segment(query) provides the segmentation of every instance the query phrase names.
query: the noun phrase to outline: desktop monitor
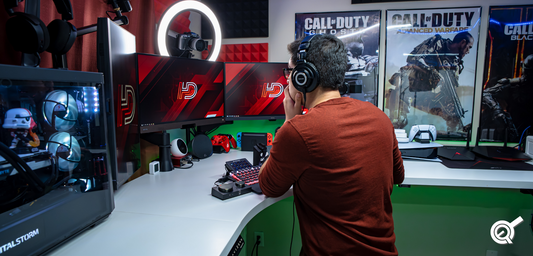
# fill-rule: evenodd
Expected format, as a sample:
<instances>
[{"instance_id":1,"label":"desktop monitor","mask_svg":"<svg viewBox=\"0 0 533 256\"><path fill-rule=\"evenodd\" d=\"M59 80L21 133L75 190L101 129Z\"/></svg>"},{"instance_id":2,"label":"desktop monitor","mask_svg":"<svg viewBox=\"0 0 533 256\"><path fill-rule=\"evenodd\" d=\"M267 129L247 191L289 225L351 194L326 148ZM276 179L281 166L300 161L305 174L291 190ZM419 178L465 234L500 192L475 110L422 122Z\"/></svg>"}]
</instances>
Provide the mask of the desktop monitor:
<instances>
[{"instance_id":1,"label":"desktop monitor","mask_svg":"<svg viewBox=\"0 0 533 256\"><path fill-rule=\"evenodd\" d=\"M98 18L97 25L97 62L98 70L104 74L104 94L106 104L101 105L106 109L105 117L109 126L108 131L113 135L108 137L108 145L116 150L110 151L111 159L116 159L111 166L111 171L113 179L113 185L115 189L119 189L131 176L140 166L140 157L136 154L131 154L131 152L139 148L140 144L139 134L137 126L138 122L137 107L135 95L136 94L135 59L136 46L135 41L135 36L122 27L113 22L107 18Z\"/></svg>"},{"instance_id":2,"label":"desktop monitor","mask_svg":"<svg viewBox=\"0 0 533 256\"><path fill-rule=\"evenodd\" d=\"M263 119L272 120L285 118L285 114L283 104L284 94L283 96L284 89L287 85L287 80L284 76L283 72L283 68L287 68L287 63L225 63L225 102L226 120L258 120Z\"/></svg>"},{"instance_id":3,"label":"desktop monitor","mask_svg":"<svg viewBox=\"0 0 533 256\"><path fill-rule=\"evenodd\" d=\"M215 124L221 124L225 122L224 109L224 63L193 59L160 56L145 54L137 54L137 70L139 90L139 120L141 134L180 128L189 125L201 126Z\"/></svg>"}]
</instances>

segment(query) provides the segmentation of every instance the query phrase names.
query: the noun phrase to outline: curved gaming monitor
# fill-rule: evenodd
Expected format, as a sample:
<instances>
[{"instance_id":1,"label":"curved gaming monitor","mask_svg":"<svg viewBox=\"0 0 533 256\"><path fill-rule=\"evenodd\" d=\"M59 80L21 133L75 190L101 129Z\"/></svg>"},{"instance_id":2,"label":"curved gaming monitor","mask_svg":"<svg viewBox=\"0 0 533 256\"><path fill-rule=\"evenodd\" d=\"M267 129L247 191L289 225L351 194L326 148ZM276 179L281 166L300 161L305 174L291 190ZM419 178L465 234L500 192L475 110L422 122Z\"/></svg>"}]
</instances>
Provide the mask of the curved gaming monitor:
<instances>
[{"instance_id":1,"label":"curved gaming monitor","mask_svg":"<svg viewBox=\"0 0 533 256\"><path fill-rule=\"evenodd\" d=\"M148 133L180 128L186 125L194 125L198 126L224 123L224 63L202 60L144 54L137 54L139 103L139 124L141 133Z\"/></svg>"},{"instance_id":2,"label":"curved gaming monitor","mask_svg":"<svg viewBox=\"0 0 533 256\"><path fill-rule=\"evenodd\" d=\"M284 95L283 96L284 89L287 85L287 81L283 73L283 68L287 68L287 63L225 63L225 106L226 120L259 120L263 119L272 120L285 118L283 103Z\"/></svg>"}]
</instances>

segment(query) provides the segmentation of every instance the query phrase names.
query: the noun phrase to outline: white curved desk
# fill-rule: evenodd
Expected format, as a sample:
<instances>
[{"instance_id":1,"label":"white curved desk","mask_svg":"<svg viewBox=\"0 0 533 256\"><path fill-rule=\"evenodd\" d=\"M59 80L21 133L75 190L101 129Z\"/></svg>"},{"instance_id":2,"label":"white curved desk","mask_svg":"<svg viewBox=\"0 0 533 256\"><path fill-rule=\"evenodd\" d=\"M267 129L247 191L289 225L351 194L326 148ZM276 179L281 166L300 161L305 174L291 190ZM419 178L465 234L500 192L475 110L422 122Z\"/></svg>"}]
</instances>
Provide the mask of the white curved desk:
<instances>
[{"instance_id":1,"label":"white curved desk","mask_svg":"<svg viewBox=\"0 0 533 256\"><path fill-rule=\"evenodd\" d=\"M223 201L210 195L213 183L224 174L224 162L240 158L252 159L253 153L233 150L228 154L215 154L211 157L194 163L194 167L190 169L175 169L174 171L155 175L144 175L122 186L115 194L116 208L108 218L102 223L76 237L50 254L55 256L125 255L202 255L227 255L243 229L254 216L267 207L285 198L292 196L292 189L280 198L267 198L263 195L251 193ZM533 171L450 169L436 162L405 160L405 184L418 185L507 188L524 188L533 189Z\"/></svg>"},{"instance_id":2,"label":"white curved desk","mask_svg":"<svg viewBox=\"0 0 533 256\"><path fill-rule=\"evenodd\" d=\"M195 163L192 169L174 169L173 171L154 175L144 175L122 186L115 194L115 209L107 219L102 223L76 237L51 253L51 255L79 256L108 255L159 255L227 255L241 232L250 220L258 213L270 205L285 198L292 196L292 189L280 198L267 198L263 195L258 195L253 192L223 201L210 195L211 188L216 180L225 173L224 162L240 158L246 158L251 162L254 153L233 150L228 154L215 154L209 158Z\"/></svg>"}]
</instances>

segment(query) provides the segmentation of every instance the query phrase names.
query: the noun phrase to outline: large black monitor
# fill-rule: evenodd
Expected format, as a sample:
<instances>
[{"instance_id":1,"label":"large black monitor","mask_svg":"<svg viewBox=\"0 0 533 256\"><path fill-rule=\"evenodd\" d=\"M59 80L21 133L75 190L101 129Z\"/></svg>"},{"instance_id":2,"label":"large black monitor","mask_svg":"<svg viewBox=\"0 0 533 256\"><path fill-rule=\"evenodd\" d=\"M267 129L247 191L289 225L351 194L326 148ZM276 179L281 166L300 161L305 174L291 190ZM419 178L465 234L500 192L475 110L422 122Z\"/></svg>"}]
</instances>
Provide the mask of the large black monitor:
<instances>
[{"instance_id":1,"label":"large black monitor","mask_svg":"<svg viewBox=\"0 0 533 256\"><path fill-rule=\"evenodd\" d=\"M141 133L149 133L181 128L187 125L199 126L215 124L221 124L225 122L224 107L224 63L193 59L160 56L145 54L137 54L137 68L139 96L139 124Z\"/></svg>"},{"instance_id":2,"label":"large black monitor","mask_svg":"<svg viewBox=\"0 0 533 256\"><path fill-rule=\"evenodd\" d=\"M226 120L258 120L265 119L269 120L284 119L285 115L283 103L284 95L284 89L287 85L287 80L284 76L283 72L283 68L287 68L287 63L225 63L225 104Z\"/></svg>"},{"instance_id":3,"label":"large black monitor","mask_svg":"<svg viewBox=\"0 0 533 256\"><path fill-rule=\"evenodd\" d=\"M140 147L139 131L137 126L138 120L137 115L136 92L135 59L136 46L135 41L135 36L122 27L113 22L107 18L98 18L97 27L97 60L98 70L104 74L105 84L104 89L105 103L105 116L109 125L108 131L110 135L108 138L108 145L116 150L110 151L111 157L114 161L111 166L111 170L114 188L119 189L131 176L140 167L140 157L136 154L131 154L132 151Z\"/></svg>"}]
</instances>

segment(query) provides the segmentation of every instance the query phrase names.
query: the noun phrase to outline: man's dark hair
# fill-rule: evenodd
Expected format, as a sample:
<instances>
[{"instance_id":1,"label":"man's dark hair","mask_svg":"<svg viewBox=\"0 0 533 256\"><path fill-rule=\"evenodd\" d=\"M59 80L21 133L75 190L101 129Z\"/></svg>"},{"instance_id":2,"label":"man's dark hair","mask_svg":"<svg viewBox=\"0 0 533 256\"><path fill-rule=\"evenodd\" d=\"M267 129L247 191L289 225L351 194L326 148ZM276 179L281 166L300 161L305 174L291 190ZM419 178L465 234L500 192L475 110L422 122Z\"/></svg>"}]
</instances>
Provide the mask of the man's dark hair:
<instances>
[{"instance_id":1,"label":"man's dark hair","mask_svg":"<svg viewBox=\"0 0 533 256\"><path fill-rule=\"evenodd\" d=\"M344 78L347 66L347 54L343 41L332 35L316 35L312 40L307 51L306 61L315 65L319 72L320 78L319 85L325 88L338 89L340 85L344 82ZM299 46L303 38L302 38L289 44L287 48L291 56L291 60L296 66L298 59L297 55Z\"/></svg>"},{"instance_id":2,"label":"man's dark hair","mask_svg":"<svg viewBox=\"0 0 533 256\"><path fill-rule=\"evenodd\" d=\"M463 32L459 32L461 33L456 34L452 42L453 43L459 43L463 40L466 40L468 43L473 42L474 42L474 38L473 37L469 32L465 31Z\"/></svg>"}]
</instances>

